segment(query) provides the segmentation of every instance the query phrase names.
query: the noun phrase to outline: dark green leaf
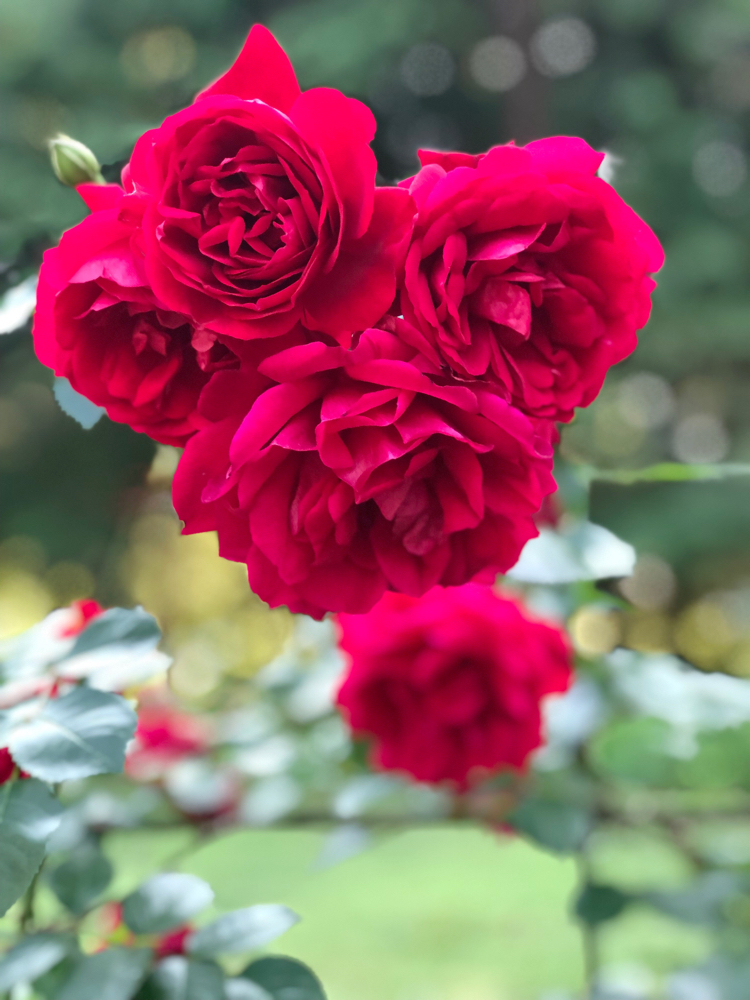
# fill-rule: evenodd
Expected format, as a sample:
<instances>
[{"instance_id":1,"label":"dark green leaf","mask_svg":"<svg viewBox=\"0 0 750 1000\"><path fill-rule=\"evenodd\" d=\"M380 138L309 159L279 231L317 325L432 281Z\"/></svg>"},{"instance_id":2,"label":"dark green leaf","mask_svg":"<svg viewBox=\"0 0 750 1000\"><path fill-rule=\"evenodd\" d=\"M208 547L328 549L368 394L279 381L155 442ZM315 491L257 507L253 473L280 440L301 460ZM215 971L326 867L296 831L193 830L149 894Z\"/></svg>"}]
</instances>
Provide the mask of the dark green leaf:
<instances>
[{"instance_id":1,"label":"dark green leaf","mask_svg":"<svg viewBox=\"0 0 750 1000\"><path fill-rule=\"evenodd\" d=\"M74 948L74 942L70 937L60 934L40 933L24 938L0 958L0 993L7 991L17 984L23 982L31 983L59 964Z\"/></svg>"},{"instance_id":2,"label":"dark green leaf","mask_svg":"<svg viewBox=\"0 0 750 1000\"><path fill-rule=\"evenodd\" d=\"M529 797L524 800L508 817L508 822L521 833L525 834L542 846L557 852L564 853L575 851L580 847L591 829L592 821L590 811L585 807L576 803Z\"/></svg>"},{"instance_id":3,"label":"dark green leaf","mask_svg":"<svg viewBox=\"0 0 750 1000\"><path fill-rule=\"evenodd\" d=\"M631 896L614 887L605 885L598 885L589 883L584 887L575 904L575 914L583 923L594 926L614 919L622 913L632 900Z\"/></svg>"},{"instance_id":4,"label":"dark green leaf","mask_svg":"<svg viewBox=\"0 0 750 1000\"><path fill-rule=\"evenodd\" d=\"M298 922L299 918L295 913L286 907L275 904L262 904L229 913L195 932L189 940L188 947L191 953L204 957L212 957L225 953L238 953L262 947L281 935Z\"/></svg>"},{"instance_id":5,"label":"dark green leaf","mask_svg":"<svg viewBox=\"0 0 750 1000\"><path fill-rule=\"evenodd\" d=\"M309 967L294 959L277 956L268 956L252 962L242 973L242 977L259 985L275 1000L326 1000L326 996L322 985Z\"/></svg>"},{"instance_id":6,"label":"dark green leaf","mask_svg":"<svg viewBox=\"0 0 750 1000\"><path fill-rule=\"evenodd\" d=\"M69 381L63 377L57 377L54 382L53 389L54 396L58 404L64 413L76 420L84 429L89 430L94 427L105 413L105 409L91 402L85 397L74 390Z\"/></svg>"},{"instance_id":7,"label":"dark green leaf","mask_svg":"<svg viewBox=\"0 0 750 1000\"><path fill-rule=\"evenodd\" d=\"M152 959L151 949L119 948L111 948L98 953L82 957L74 968L71 976L54 996L54 1000L132 1000L145 976Z\"/></svg>"},{"instance_id":8,"label":"dark green leaf","mask_svg":"<svg viewBox=\"0 0 750 1000\"><path fill-rule=\"evenodd\" d=\"M137 722L136 714L123 697L79 686L62 698L49 701L39 714L12 730L8 739L8 747L18 765L32 775L48 782L58 782L82 778L101 773L117 773L123 770L126 745L134 734Z\"/></svg>"},{"instance_id":9,"label":"dark green leaf","mask_svg":"<svg viewBox=\"0 0 750 1000\"><path fill-rule=\"evenodd\" d=\"M224 972L216 963L189 959L182 956L170 956L162 961L147 979L138 995L137 1000L224 1000Z\"/></svg>"},{"instance_id":10,"label":"dark green leaf","mask_svg":"<svg viewBox=\"0 0 750 1000\"><path fill-rule=\"evenodd\" d=\"M19 898L28 887L44 859L47 840L59 825L62 808L43 783L32 779L9 782L0 787L0 916L4 915L12 904Z\"/></svg>"},{"instance_id":11,"label":"dark green leaf","mask_svg":"<svg viewBox=\"0 0 750 1000\"><path fill-rule=\"evenodd\" d=\"M183 924L210 905L215 897L213 891L207 883L194 875L178 873L156 874L123 901L123 918L128 927L138 934L161 933Z\"/></svg>"},{"instance_id":12,"label":"dark green leaf","mask_svg":"<svg viewBox=\"0 0 750 1000\"><path fill-rule=\"evenodd\" d=\"M85 913L110 883L113 873L112 865L96 846L88 844L75 851L69 858L50 872L48 876L49 885L57 897L73 914L80 915Z\"/></svg>"}]
</instances>

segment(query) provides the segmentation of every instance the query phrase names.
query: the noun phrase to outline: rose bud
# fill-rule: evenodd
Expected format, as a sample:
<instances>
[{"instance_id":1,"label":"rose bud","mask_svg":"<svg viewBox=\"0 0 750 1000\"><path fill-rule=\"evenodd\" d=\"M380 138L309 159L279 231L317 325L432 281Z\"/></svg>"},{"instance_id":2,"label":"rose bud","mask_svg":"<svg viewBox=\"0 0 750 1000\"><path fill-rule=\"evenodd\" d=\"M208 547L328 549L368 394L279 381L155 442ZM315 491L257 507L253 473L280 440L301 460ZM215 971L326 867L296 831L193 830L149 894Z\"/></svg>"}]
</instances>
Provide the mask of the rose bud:
<instances>
[{"instance_id":1,"label":"rose bud","mask_svg":"<svg viewBox=\"0 0 750 1000\"><path fill-rule=\"evenodd\" d=\"M98 160L90 149L80 142L64 134L60 133L49 140L50 157L53 171L62 184L74 188L83 183L94 183L101 184L105 183Z\"/></svg>"}]
</instances>

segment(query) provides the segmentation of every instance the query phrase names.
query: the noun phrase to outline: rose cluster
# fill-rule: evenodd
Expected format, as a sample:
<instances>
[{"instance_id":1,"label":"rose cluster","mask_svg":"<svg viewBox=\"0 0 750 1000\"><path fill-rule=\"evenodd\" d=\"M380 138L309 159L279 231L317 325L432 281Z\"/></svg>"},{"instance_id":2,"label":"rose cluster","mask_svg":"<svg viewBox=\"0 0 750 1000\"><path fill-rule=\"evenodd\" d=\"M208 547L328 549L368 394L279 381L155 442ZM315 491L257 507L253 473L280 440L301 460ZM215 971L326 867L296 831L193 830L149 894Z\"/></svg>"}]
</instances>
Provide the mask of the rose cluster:
<instances>
[{"instance_id":1,"label":"rose cluster","mask_svg":"<svg viewBox=\"0 0 750 1000\"><path fill-rule=\"evenodd\" d=\"M555 486L551 471L555 426L594 399L610 366L628 356L647 317L662 250L652 232L596 173L603 158L580 139L558 138L495 147L485 154L422 152L419 173L395 187L375 186L374 117L363 104L327 87L301 92L290 62L266 28L254 26L234 66L186 107L140 138L118 184L81 184L78 189L92 213L47 253L41 272L34 335L39 358L110 415L161 442L185 448L175 481L174 503L188 533L216 530L222 556L247 563L251 586L266 602L320 617L328 611L366 613L387 591L418 596L437 586L489 580L514 565L525 542L536 533L533 518Z\"/></svg>"}]
</instances>

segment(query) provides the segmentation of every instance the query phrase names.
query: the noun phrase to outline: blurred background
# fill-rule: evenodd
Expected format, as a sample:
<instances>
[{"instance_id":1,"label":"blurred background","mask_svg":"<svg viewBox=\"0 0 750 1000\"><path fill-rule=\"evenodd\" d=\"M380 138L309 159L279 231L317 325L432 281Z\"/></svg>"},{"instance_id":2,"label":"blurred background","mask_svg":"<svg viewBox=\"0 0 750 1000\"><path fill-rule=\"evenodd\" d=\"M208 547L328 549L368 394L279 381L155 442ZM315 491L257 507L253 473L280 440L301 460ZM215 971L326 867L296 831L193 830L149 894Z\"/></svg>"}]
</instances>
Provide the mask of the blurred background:
<instances>
[{"instance_id":1,"label":"blurred background","mask_svg":"<svg viewBox=\"0 0 750 1000\"><path fill-rule=\"evenodd\" d=\"M333 85L368 103L379 121L375 146L383 183L414 173L418 146L483 150L494 143L576 133L607 153L608 178L655 230L667 249L652 316L635 357L614 370L598 401L563 432L561 459L606 468L635 468L666 460L705 464L750 461L750 180L750 0L119 0L0 0L0 292L34 272L42 251L85 214L79 198L56 182L49 166L45 141L58 130L89 144L114 180L139 134L191 100L192 95L232 61L251 23L261 20L274 31L294 62L302 86ZM278 653L292 626L286 611L271 612L247 591L243 567L219 562L213 537L181 538L168 493L178 454L105 419L87 432L56 406L50 373L35 360L28 327L0 336L0 638L13 635L72 598L95 596L105 604L140 602L160 618L175 658L171 682L178 696L203 708L237 696L243 682ZM317 969L336 1000L394 997L398 1000L498 1000L555 995L551 985L575 986L582 972L575 935L566 918L566 899L576 875L569 864L514 841L497 851L494 834L436 831L404 835L330 873L310 873L314 833L255 833L204 858L216 888L237 906L245 890L293 904L306 917L298 952ZM579 612L572 631L579 650L589 655L622 644L643 651L676 652L700 669L750 677L750 488L746 479L702 483L596 484L590 516L636 546L641 556L633 576L621 584L622 608ZM701 949L685 930L652 929L635 920L611 943L612 961L668 967ZM614 868L629 864L626 851L613 855Z\"/></svg>"}]
</instances>

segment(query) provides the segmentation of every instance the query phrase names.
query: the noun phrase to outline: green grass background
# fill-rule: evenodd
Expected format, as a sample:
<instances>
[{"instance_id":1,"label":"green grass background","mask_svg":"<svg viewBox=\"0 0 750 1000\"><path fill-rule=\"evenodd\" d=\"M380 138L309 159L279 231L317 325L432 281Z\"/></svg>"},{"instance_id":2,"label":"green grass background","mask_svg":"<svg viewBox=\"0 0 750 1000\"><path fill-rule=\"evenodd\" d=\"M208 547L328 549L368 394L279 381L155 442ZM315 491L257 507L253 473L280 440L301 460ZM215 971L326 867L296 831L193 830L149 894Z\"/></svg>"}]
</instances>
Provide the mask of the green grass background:
<instances>
[{"instance_id":1,"label":"green grass background","mask_svg":"<svg viewBox=\"0 0 750 1000\"><path fill-rule=\"evenodd\" d=\"M523 841L474 828L438 828L381 835L369 850L332 868L320 869L315 864L326 834L315 831L245 831L230 834L184 857L179 866L208 880L217 892L216 909L225 910L262 902L281 902L293 908L303 919L270 949L309 962L325 984L330 1000L548 1000L581 990L583 971L579 930L568 915L578 878L573 862L543 852ZM661 974L700 958L708 946L704 936L637 906L601 935L604 964L636 963ZM614 879L630 888L683 883L686 873L665 844L637 835L606 839L597 848L597 877ZM119 875L113 893L125 892L172 857L184 842L171 835L130 833L108 838L108 853L117 858Z\"/></svg>"}]
</instances>

